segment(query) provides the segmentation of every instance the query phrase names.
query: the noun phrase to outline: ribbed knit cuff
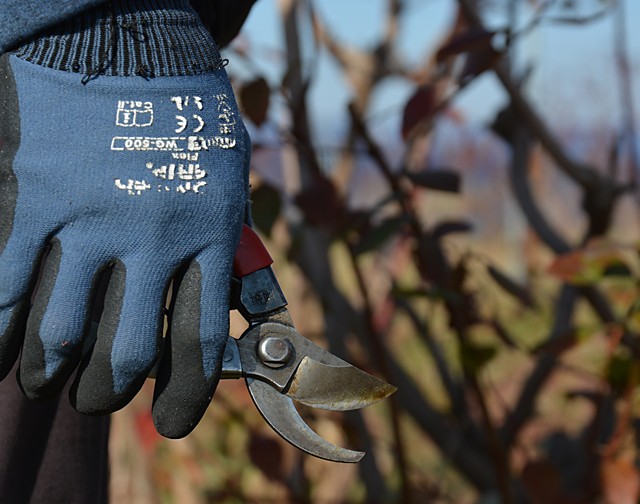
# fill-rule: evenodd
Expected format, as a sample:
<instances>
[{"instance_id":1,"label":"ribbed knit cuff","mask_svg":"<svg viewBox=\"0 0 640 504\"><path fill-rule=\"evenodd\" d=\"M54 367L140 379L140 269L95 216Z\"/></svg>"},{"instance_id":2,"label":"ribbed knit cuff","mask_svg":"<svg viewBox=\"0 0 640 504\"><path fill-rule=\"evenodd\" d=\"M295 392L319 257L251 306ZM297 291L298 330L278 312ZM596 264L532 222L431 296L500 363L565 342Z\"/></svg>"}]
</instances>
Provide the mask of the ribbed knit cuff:
<instances>
[{"instance_id":1,"label":"ribbed knit cuff","mask_svg":"<svg viewBox=\"0 0 640 504\"><path fill-rule=\"evenodd\" d=\"M49 30L17 49L15 53L18 57L49 68L82 74L86 80L102 75L117 76L128 76L137 75L145 77L201 74L215 70L224 65L215 42L187 0L113 0L99 7L86 12Z\"/></svg>"}]
</instances>

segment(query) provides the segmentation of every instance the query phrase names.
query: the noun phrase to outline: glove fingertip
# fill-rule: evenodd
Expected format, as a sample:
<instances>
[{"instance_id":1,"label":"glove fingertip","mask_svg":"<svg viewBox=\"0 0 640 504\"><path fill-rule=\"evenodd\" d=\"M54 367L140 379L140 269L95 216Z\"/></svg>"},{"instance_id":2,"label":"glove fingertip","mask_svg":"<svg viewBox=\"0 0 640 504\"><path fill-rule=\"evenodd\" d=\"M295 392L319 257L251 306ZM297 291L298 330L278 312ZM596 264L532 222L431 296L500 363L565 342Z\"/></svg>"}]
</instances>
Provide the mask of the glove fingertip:
<instances>
[{"instance_id":1,"label":"glove fingertip","mask_svg":"<svg viewBox=\"0 0 640 504\"><path fill-rule=\"evenodd\" d=\"M172 439L179 439L184 437L191 433L201 420L211 400L214 390L207 390L204 394L200 393L192 394L190 390L187 398L182 394L177 395L166 391L155 398L152 408L152 417L157 431L164 437Z\"/></svg>"},{"instance_id":2,"label":"glove fingertip","mask_svg":"<svg viewBox=\"0 0 640 504\"><path fill-rule=\"evenodd\" d=\"M222 357L227 338L203 338L201 332L202 302L202 271L198 261L193 261L184 274L175 283L177 292L171 313L171 326L164 343L165 347L156 382L152 412L156 428L161 435L170 438L181 438L190 433L202 418L212 398L220 377Z\"/></svg>"},{"instance_id":3,"label":"glove fingertip","mask_svg":"<svg viewBox=\"0 0 640 504\"><path fill-rule=\"evenodd\" d=\"M204 415L211 401L219 380L219 371L207 378L202 371L200 352L187 352L177 355L169 356L165 354L157 376L152 408L153 420L157 430L162 436L173 439L185 437L195 428ZM177 359L179 366L172 368L172 359Z\"/></svg>"}]
</instances>

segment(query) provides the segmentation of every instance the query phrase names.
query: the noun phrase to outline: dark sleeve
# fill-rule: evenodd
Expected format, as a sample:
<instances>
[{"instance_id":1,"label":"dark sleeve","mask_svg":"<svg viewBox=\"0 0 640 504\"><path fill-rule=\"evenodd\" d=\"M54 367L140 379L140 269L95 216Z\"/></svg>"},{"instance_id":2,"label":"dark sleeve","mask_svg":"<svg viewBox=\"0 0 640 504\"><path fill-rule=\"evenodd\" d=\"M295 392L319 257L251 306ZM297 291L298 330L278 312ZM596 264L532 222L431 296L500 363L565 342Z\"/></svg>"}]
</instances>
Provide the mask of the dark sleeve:
<instances>
[{"instance_id":1,"label":"dark sleeve","mask_svg":"<svg viewBox=\"0 0 640 504\"><path fill-rule=\"evenodd\" d=\"M105 0L61 0L53 1L31 0L0 0L0 54L4 53L21 41L30 37L42 30L91 7L105 2Z\"/></svg>"},{"instance_id":2,"label":"dark sleeve","mask_svg":"<svg viewBox=\"0 0 640 504\"><path fill-rule=\"evenodd\" d=\"M0 382L0 503L7 504L27 503L108 504L108 479L109 471L108 460L109 416L93 417L82 415L71 408L67 397L68 385L60 396L45 402L32 402L22 394L12 373L11 377Z\"/></svg>"},{"instance_id":3,"label":"dark sleeve","mask_svg":"<svg viewBox=\"0 0 640 504\"><path fill-rule=\"evenodd\" d=\"M192 5L213 37L219 47L223 47L230 43L240 30L256 0L191 0Z\"/></svg>"}]
</instances>

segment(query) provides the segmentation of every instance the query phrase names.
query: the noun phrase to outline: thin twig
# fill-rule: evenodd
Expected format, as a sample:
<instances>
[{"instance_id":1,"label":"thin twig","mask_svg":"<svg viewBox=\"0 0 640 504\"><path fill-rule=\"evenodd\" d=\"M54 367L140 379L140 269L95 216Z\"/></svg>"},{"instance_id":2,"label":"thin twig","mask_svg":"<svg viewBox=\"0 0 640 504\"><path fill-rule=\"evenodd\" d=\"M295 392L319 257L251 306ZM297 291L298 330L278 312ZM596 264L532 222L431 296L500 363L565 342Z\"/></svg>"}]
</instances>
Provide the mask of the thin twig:
<instances>
[{"instance_id":1,"label":"thin twig","mask_svg":"<svg viewBox=\"0 0 640 504\"><path fill-rule=\"evenodd\" d=\"M300 170L300 177L303 190L311 188L322 172L311 138L306 99L308 83L302 74L301 55L297 10L301 4L296 0L281 3L285 36L287 41L288 79L285 80L286 94L290 99L290 105L293 117L291 133L298 143L297 151ZM322 230L309 230L309 238L303 241L303 246L315 241L314 247L298 247L294 259L306 266L303 270L314 284L319 295L323 298L325 325L330 350L337 355L345 355L344 338L347 322L340 314L345 311L348 304L339 293L332 282L327 251L331 242ZM388 495L388 486L378 466L378 461L372 449L372 440L358 411L350 415L356 417L355 423L360 433L360 441L369 453L366 461L360 465L360 470L368 492L373 492L373 497Z\"/></svg>"},{"instance_id":2,"label":"thin twig","mask_svg":"<svg viewBox=\"0 0 640 504\"><path fill-rule=\"evenodd\" d=\"M496 470L495 471L503 504L514 504L515 500L511 486L511 480L510 467L508 455L508 450L503 443L496 428L489 412L484 392L478 381L476 376L469 375L468 380L479 404L487 437L491 457Z\"/></svg>"},{"instance_id":3,"label":"thin twig","mask_svg":"<svg viewBox=\"0 0 640 504\"><path fill-rule=\"evenodd\" d=\"M422 231L413 201L401 184L401 177L394 173L376 142L372 138L365 123L353 104L349 109L355 130L360 138L364 141L369 153L389 185L403 209L403 213L408 217L412 234L417 238L421 236ZM453 426L444 429L450 432L443 438L444 433L440 430L442 426L435 411L415 410L416 402L419 393L410 382L403 371L391 359L388 364L390 368L392 377L399 390L397 394L401 399L405 408L414 414L420 415L420 423L433 439L445 450L457 445L447 440L452 437L459 439L463 436L470 436L475 437L476 429L465 429L462 435L457 434ZM483 459L479 453L472 457L471 443L468 443L464 454L455 450L449 455L456 465L475 486L480 489L494 488L495 479L498 475L490 476L487 472L487 461L479 462Z\"/></svg>"},{"instance_id":4,"label":"thin twig","mask_svg":"<svg viewBox=\"0 0 640 504\"><path fill-rule=\"evenodd\" d=\"M475 431L469 423L462 423L454 418L449 418L436 410L424 400L421 392L410 377L406 373L393 359L389 363L392 383L398 387L397 395L406 411L431 438L452 463L455 468L479 491L483 492L496 488L496 476L486 455L486 445L479 444L475 438Z\"/></svg>"},{"instance_id":5,"label":"thin twig","mask_svg":"<svg viewBox=\"0 0 640 504\"><path fill-rule=\"evenodd\" d=\"M587 24L600 20L610 14L611 11L617 2L611 2L600 10L583 16L565 17L548 17L544 20L553 24L560 24L581 26Z\"/></svg>"},{"instance_id":6,"label":"thin twig","mask_svg":"<svg viewBox=\"0 0 640 504\"><path fill-rule=\"evenodd\" d=\"M374 310L370 300L369 291L355 253L349 246L349 253L352 267L364 305L363 309L365 322L369 335L370 347L377 366L387 380L391 380L389 367L387 363L387 356L388 352L383 343L383 339L374 321ZM395 396L391 396L389 400L392 429L394 439L396 460L400 474L403 502L409 502L411 495L411 489L408 479L408 466L400 422L400 413L398 401Z\"/></svg>"},{"instance_id":7,"label":"thin twig","mask_svg":"<svg viewBox=\"0 0 640 504\"><path fill-rule=\"evenodd\" d=\"M515 199L526 218L528 223L540 239L552 250L557 254L568 253L571 249L570 245L554 230L536 203L529 183L528 172L531 148L530 134L522 127L518 127L514 132L514 141L509 173L509 178Z\"/></svg>"},{"instance_id":8,"label":"thin twig","mask_svg":"<svg viewBox=\"0 0 640 504\"><path fill-rule=\"evenodd\" d=\"M540 117L530 105L523 95L518 85L511 77L503 62L498 62L492 69L509 95L514 108L529 127L534 135L564 172L583 187L591 187L597 184L600 179L599 175L591 168L580 164L571 159ZM457 0L466 18L471 25L484 30L483 22L475 9L471 0Z\"/></svg>"},{"instance_id":9,"label":"thin twig","mask_svg":"<svg viewBox=\"0 0 640 504\"><path fill-rule=\"evenodd\" d=\"M510 38L512 40L516 40L526 35L538 27L545 18L544 16L545 12L556 4L559 0L547 0L540 3L530 21L522 28L516 32L511 33ZM511 22L511 26L515 26L515 24Z\"/></svg>"},{"instance_id":10,"label":"thin twig","mask_svg":"<svg viewBox=\"0 0 640 504\"><path fill-rule=\"evenodd\" d=\"M497 485L497 489L504 504L515 504L510 471L509 456L509 448L503 441L491 417L484 392L475 373L464 369L464 376L479 405L482 418L482 426L485 432L490 459L493 466ZM447 303L447 308L450 320L461 344L469 341L466 321L467 317L460 305L456 303Z\"/></svg>"},{"instance_id":11,"label":"thin twig","mask_svg":"<svg viewBox=\"0 0 640 504\"><path fill-rule=\"evenodd\" d=\"M557 357L553 354L544 354L537 363L523 387L514 409L507 419L502 430L502 437L504 445L508 447L512 445L521 429L532 416L538 394L540 390L556 367ZM570 328L577 296L576 288L564 285L561 290L556 306L556 318L553 326L546 341L551 342L565 334Z\"/></svg>"},{"instance_id":12,"label":"thin twig","mask_svg":"<svg viewBox=\"0 0 640 504\"><path fill-rule=\"evenodd\" d=\"M463 390L459 382L453 378L449 370L449 366L439 345L434 339L428 326L424 320L422 320L410 304L404 300L396 298L395 302L397 306L407 313L417 332L421 337L428 349L430 354L434 360L439 376L451 402L453 413L459 418L463 418L467 416L467 408Z\"/></svg>"},{"instance_id":13,"label":"thin twig","mask_svg":"<svg viewBox=\"0 0 640 504\"><path fill-rule=\"evenodd\" d=\"M631 164L630 185L638 185L640 174L640 154L637 143L636 135L635 112L635 106L633 98L632 71L631 73L627 44L627 37L625 7L625 1L619 1L617 13L615 17L615 57L617 65L619 85L619 92L622 115L622 121L623 135L627 143L627 146L630 151Z\"/></svg>"}]
</instances>

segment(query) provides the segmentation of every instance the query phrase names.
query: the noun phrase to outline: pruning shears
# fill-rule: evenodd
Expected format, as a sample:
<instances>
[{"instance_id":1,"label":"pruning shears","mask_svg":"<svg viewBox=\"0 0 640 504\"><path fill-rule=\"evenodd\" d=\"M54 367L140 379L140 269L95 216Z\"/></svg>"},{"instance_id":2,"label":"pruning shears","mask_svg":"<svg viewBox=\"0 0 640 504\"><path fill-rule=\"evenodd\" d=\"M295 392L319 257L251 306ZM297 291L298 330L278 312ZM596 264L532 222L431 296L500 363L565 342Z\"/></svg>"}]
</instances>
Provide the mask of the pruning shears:
<instances>
[{"instance_id":1,"label":"pruning shears","mask_svg":"<svg viewBox=\"0 0 640 504\"><path fill-rule=\"evenodd\" d=\"M338 462L358 462L365 453L336 446L321 437L306 424L295 408L294 401L316 408L338 411L358 409L371 404L392 394L396 388L368 374L316 345L298 333L286 308L287 303L271 267L273 261L260 239L251 228L245 225L234 261L234 275L232 287L232 308L238 309L250 325L238 340L230 336L224 354L222 378L244 378L255 405L268 424L284 439L301 450L320 458Z\"/></svg>"}]
</instances>

